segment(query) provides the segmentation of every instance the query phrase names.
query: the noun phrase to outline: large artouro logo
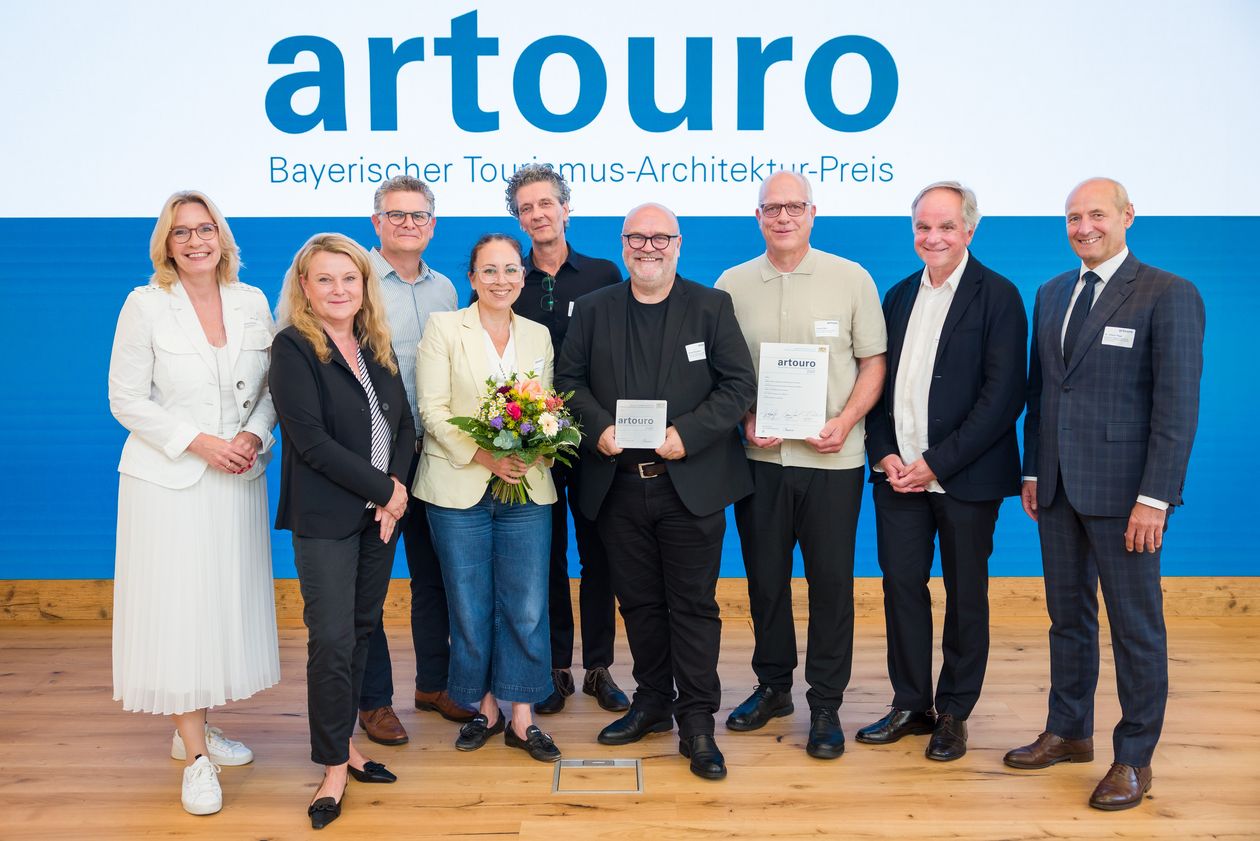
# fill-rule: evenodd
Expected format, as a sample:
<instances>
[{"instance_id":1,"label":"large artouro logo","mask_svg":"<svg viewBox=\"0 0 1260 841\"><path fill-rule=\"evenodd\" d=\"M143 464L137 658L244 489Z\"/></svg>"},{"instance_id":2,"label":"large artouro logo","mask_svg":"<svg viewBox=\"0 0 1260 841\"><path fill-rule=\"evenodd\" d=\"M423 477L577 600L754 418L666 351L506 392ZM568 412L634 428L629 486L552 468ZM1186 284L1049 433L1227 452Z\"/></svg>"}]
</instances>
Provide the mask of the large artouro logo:
<instances>
[{"instance_id":1,"label":"large artouro logo","mask_svg":"<svg viewBox=\"0 0 1260 841\"><path fill-rule=\"evenodd\" d=\"M573 36L551 35L530 43L515 59L512 88L515 106L523 118L541 130L560 133L580 130L596 120L607 102L608 84L605 62L592 44ZM820 124L837 132L862 132L877 126L889 116L897 98L898 74L893 56L881 43L866 36L848 34L823 42L807 60L802 96L809 111ZM293 65L303 53L314 54L318 69L291 72L276 79L267 91L265 105L268 119L278 130L295 135L316 130L347 131L345 62L341 50L332 41L311 34L284 38L270 49L269 65ZM627 38L628 110L635 124L647 132L666 132L681 127L693 131L713 130L713 38L688 37L685 46L685 98L678 110L662 111L656 101L655 38ZM499 128L499 111L483 109L479 86L479 61L500 56L499 38L480 36L476 10L451 19L449 36L432 38L432 57L450 60L452 116L457 127L468 132L492 132ZM781 37L766 43L759 37L738 37L737 70L734 80L737 108L735 129L754 132L765 128L766 73L776 63L793 61L793 38ZM397 131L399 109L397 75L406 64L426 61L425 39L417 36L396 44L392 38L368 38L370 130ZM579 82L576 102L568 112L556 113L544 104L539 81L544 63L553 56L565 56L575 65ZM832 83L838 61L849 54L861 58L870 70L870 94L862 109L847 113L837 105ZM317 91L317 104L305 114L294 108L294 96L310 88Z\"/></svg>"}]
</instances>

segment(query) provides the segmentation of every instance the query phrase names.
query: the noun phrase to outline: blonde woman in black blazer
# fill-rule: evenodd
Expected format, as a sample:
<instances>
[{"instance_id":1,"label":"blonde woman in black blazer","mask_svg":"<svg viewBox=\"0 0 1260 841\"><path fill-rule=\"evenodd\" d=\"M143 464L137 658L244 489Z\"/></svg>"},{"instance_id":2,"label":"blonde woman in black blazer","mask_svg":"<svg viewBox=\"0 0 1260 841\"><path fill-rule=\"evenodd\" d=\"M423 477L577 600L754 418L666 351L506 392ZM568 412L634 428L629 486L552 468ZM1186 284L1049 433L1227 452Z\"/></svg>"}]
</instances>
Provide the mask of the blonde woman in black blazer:
<instances>
[{"instance_id":1,"label":"blonde woman in black blazer","mask_svg":"<svg viewBox=\"0 0 1260 841\"><path fill-rule=\"evenodd\" d=\"M377 277L363 248L339 234L318 234L302 246L286 276L277 316L282 327L273 344L272 391L282 430L282 481L276 528L291 530L308 634L308 705L313 761L325 766L325 776L308 811L313 828L319 829L338 818L348 774L360 782L389 783L397 779L383 765L367 760L351 742L370 635L379 621L395 553L397 521L405 510L408 492L398 477L405 477L414 453L415 427L392 350Z\"/></svg>"}]
</instances>

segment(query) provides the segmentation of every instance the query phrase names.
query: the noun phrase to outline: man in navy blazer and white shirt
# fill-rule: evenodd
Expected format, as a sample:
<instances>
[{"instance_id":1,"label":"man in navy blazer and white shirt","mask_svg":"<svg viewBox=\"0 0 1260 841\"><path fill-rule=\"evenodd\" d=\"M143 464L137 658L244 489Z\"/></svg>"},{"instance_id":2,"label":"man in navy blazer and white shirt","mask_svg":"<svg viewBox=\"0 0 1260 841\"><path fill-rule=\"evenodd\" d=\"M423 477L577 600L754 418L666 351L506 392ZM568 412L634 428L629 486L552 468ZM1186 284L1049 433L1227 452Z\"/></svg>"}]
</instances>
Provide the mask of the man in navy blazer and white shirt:
<instances>
[{"instance_id":1,"label":"man in navy blazer and white shirt","mask_svg":"<svg viewBox=\"0 0 1260 841\"><path fill-rule=\"evenodd\" d=\"M1159 565L1163 536L1172 507L1179 504L1197 423L1205 315L1201 296L1188 280L1139 262L1126 248L1126 233L1135 216L1125 188L1111 179L1093 178L1077 186L1067 198L1067 239L1083 263L1040 287L1034 310L1022 497L1025 511L1038 522L1050 619L1051 684L1047 727L1034 743L1008 752L1004 762L1015 768L1043 768L1060 761L1092 761L1093 699L1099 667L1097 589L1100 582L1108 609L1122 717L1113 734L1114 762L1088 801L1095 809L1114 810L1137 806L1152 784L1151 759L1162 728L1167 696L1167 646Z\"/></svg>"},{"instance_id":2,"label":"man in navy blazer and white shirt","mask_svg":"<svg viewBox=\"0 0 1260 841\"><path fill-rule=\"evenodd\" d=\"M967 751L967 720L981 693L989 648L987 583L994 531L1002 499L1020 493L1020 460L1015 425L1024 405L1027 320L1019 292L1010 281L985 267L968 250L980 217L974 193L954 180L924 187L912 204L915 249L926 265L888 291L883 304L889 337L887 380L880 401L867 417L867 449L872 469L879 561L883 576L889 676L895 693L889 714L857 732L860 743L887 744L912 734L933 733L925 756L938 761L958 760ZM928 587L936 539L939 543L946 600L942 645L943 661L934 696L932 680L932 605Z\"/></svg>"}]
</instances>

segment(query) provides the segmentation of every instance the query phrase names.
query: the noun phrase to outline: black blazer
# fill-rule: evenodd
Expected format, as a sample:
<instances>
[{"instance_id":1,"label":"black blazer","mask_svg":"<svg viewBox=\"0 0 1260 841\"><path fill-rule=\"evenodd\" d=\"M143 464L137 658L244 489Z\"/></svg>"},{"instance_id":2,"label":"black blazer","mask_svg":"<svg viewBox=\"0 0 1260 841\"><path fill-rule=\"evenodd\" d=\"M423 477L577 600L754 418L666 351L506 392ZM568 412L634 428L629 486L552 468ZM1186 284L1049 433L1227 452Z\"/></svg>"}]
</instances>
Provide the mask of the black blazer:
<instances>
[{"instance_id":1,"label":"black blazer","mask_svg":"<svg viewBox=\"0 0 1260 841\"><path fill-rule=\"evenodd\" d=\"M756 397L756 381L749 351L735 318L732 301L727 293L677 277L668 298L663 347L657 383L657 399L668 400L668 423L676 427L688 455L682 459L668 462L669 475L684 506L697 517L714 513L752 492L752 480L737 428ZM580 509L590 520L596 517L615 475L617 460L600 454L596 446L602 431L615 423L616 401L626 393L625 355L627 340L627 315L632 285L628 282L596 290L578 300L555 371L556 388L561 392L574 391L571 406L583 426L578 488ZM689 362L686 346L703 342L706 358Z\"/></svg>"},{"instance_id":2,"label":"black blazer","mask_svg":"<svg viewBox=\"0 0 1260 841\"><path fill-rule=\"evenodd\" d=\"M971 254L942 327L933 369L928 403L929 447L923 456L947 493L965 501L984 501L1019 495L1021 483L1020 461L1015 424L1023 408L1026 391L1025 357L1027 342L1027 316L1018 290L1010 281L986 268ZM895 285L885 296L883 308L888 330L888 363L883 396L866 418L867 452L872 467L887 455L901 452L895 434L894 408L895 384L908 323L923 276L921 270ZM886 481L883 472L872 471L871 483Z\"/></svg>"},{"instance_id":3,"label":"black blazer","mask_svg":"<svg viewBox=\"0 0 1260 841\"><path fill-rule=\"evenodd\" d=\"M275 527L306 537L337 539L347 537L359 527L367 500L384 506L395 491L390 475L404 479L415 455L415 429L409 404L400 375L387 372L369 352L362 354L381 409L392 430L394 443L387 475L371 466L371 422L367 395L355 374L330 339L332 358L328 363L320 362L313 347L292 325L274 336L269 380L283 438L281 484Z\"/></svg>"}]
</instances>

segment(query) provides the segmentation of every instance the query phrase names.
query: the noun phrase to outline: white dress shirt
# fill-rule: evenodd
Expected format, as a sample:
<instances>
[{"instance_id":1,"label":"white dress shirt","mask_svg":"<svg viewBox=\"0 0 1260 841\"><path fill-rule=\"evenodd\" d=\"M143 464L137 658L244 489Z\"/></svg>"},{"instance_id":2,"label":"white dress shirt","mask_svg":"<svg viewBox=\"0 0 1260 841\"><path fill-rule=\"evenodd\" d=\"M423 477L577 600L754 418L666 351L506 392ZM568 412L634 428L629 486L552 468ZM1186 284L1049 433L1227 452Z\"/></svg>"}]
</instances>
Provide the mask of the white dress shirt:
<instances>
[{"instance_id":1,"label":"white dress shirt","mask_svg":"<svg viewBox=\"0 0 1260 841\"><path fill-rule=\"evenodd\" d=\"M482 330L483 339L488 365L492 375L502 384L507 384L509 376L518 373L517 370L514 330L510 325L509 330L509 338L502 355L499 354L488 331Z\"/></svg>"},{"instance_id":2,"label":"white dress shirt","mask_svg":"<svg viewBox=\"0 0 1260 841\"><path fill-rule=\"evenodd\" d=\"M928 423L928 404L933 371L942 329L959 283L969 260L969 254L965 254L962 261L940 286L933 286L929 271L925 266L920 285L907 325L895 382L893 411L896 437L902 462L908 465L920 459L929 446ZM945 493L943 488L935 478L925 486L928 492Z\"/></svg>"}]
</instances>

